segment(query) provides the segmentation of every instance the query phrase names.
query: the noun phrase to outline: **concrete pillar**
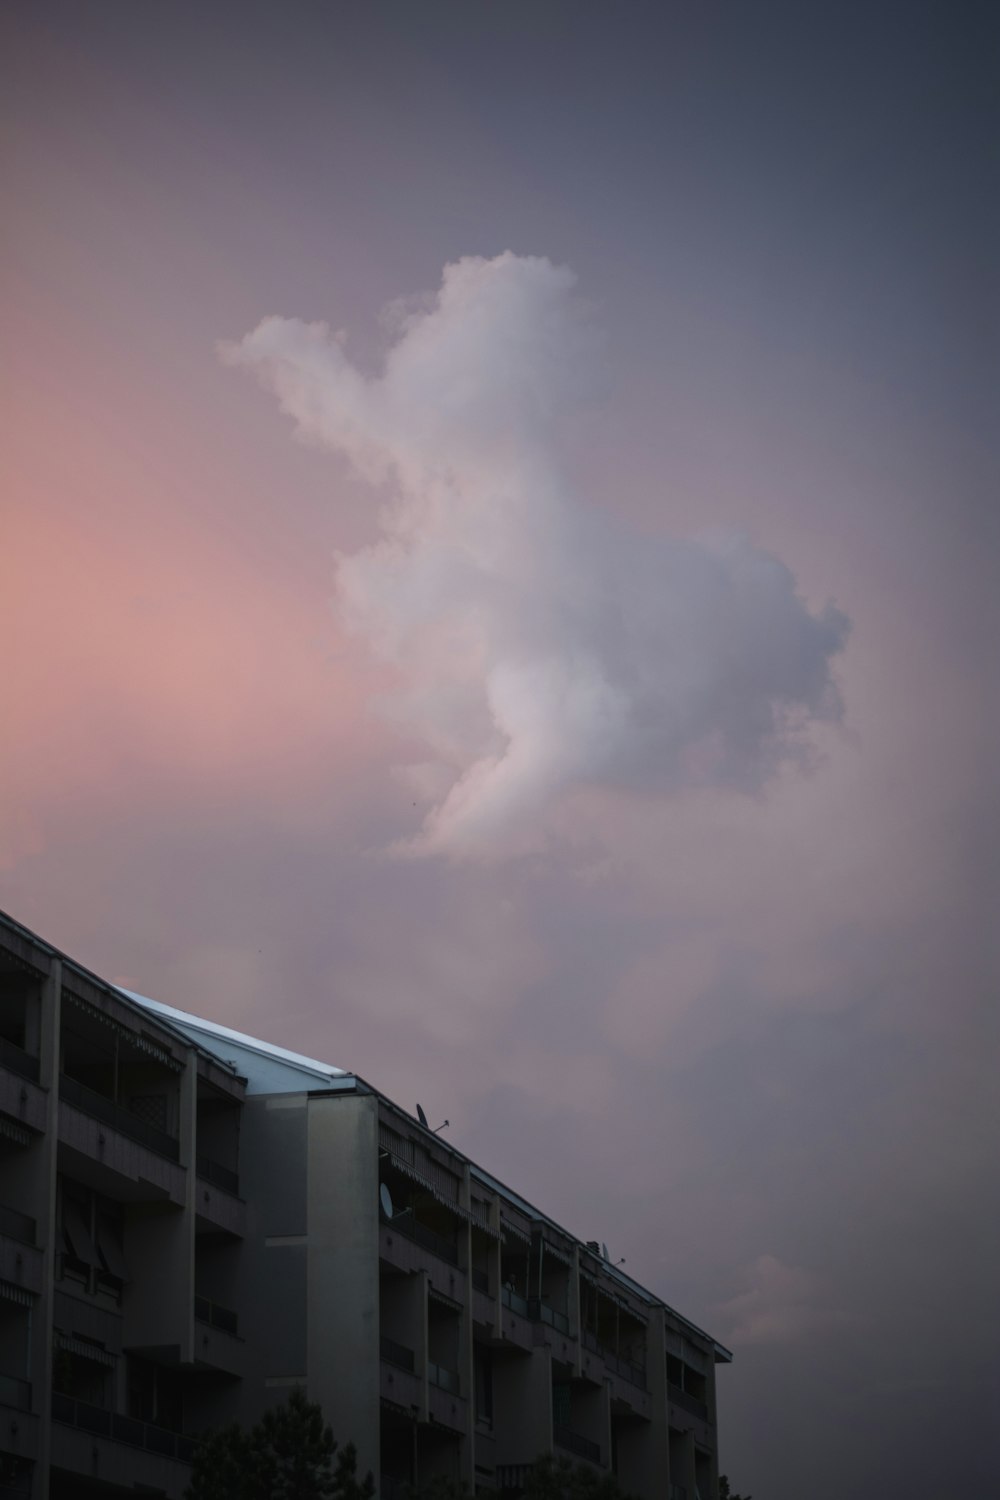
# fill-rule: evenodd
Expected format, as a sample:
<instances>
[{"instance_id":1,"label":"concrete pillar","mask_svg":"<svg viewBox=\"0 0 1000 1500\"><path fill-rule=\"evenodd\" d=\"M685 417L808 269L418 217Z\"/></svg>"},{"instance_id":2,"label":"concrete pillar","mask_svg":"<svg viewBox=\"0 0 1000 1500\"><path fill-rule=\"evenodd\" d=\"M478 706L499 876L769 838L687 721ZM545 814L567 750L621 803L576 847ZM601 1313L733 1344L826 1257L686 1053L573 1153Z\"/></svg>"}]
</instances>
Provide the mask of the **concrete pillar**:
<instances>
[{"instance_id":1,"label":"concrete pillar","mask_svg":"<svg viewBox=\"0 0 1000 1500\"><path fill-rule=\"evenodd\" d=\"M56 1212L58 1121L58 1092L62 990L62 967L60 959L53 959L50 974L43 984L40 1023L40 1083L47 1091L45 1133L40 1145L34 1214L43 1255L42 1288L32 1319L31 1365L34 1407L39 1417L39 1454L33 1473L33 1500L48 1500L51 1440L51 1398L53 1367L54 1288L56 1277Z\"/></svg>"},{"instance_id":2,"label":"concrete pillar","mask_svg":"<svg viewBox=\"0 0 1000 1500\"><path fill-rule=\"evenodd\" d=\"M308 1103L307 1238L307 1366L309 1399L319 1402L339 1441L356 1443L360 1473L371 1471L380 1486L379 1252L378 1247L378 1113L376 1096L366 1094L311 1096ZM426 1289L424 1285L423 1344L416 1352L426 1380Z\"/></svg>"}]
</instances>

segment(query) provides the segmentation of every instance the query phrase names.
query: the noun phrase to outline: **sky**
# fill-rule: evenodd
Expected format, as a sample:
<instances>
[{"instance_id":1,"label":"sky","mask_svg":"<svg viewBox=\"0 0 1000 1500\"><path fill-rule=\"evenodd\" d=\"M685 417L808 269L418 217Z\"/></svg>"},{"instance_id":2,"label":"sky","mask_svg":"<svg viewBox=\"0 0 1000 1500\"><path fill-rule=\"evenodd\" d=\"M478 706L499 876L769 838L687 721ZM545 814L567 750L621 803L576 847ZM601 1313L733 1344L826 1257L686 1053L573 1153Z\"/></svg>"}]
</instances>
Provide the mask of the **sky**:
<instances>
[{"instance_id":1,"label":"sky","mask_svg":"<svg viewBox=\"0 0 1000 1500\"><path fill-rule=\"evenodd\" d=\"M0 18L3 143L0 603L5 649L0 771L0 906L107 979L357 1072L402 1104L451 1121L449 1139L582 1238L603 1239L631 1273L734 1351L719 1377L721 1467L754 1500L985 1494L1000 1467L987 1427L996 1399L996 956L996 560L995 11L972 4L464 4L9 2Z\"/></svg>"}]
</instances>

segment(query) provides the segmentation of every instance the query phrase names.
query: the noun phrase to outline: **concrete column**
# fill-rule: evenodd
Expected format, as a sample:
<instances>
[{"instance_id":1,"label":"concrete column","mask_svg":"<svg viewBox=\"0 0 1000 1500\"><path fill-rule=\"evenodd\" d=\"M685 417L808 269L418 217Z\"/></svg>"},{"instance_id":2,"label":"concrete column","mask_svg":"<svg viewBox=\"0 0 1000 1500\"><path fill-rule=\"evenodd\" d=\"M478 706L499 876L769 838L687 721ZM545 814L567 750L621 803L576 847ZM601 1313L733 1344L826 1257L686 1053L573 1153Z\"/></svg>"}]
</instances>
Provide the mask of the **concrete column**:
<instances>
[{"instance_id":1,"label":"concrete column","mask_svg":"<svg viewBox=\"0 0 1000 1500\"><path fill-rule=\"evenodd\" d=\"M58 1128L58 1091L62 990L62 967L60 959L53 959L50 974L43 984L40 1025L40 1083L47 1091L45 1133L41 1144L35 1216L38 1224L38 1235L43 1254L42 1289L32 1320L31 1364L34 1407L39 1416L39 1455L34 1467L32 1500L48 1500L51 1440L51 1398L53 1371L53 1341L54 1289L56 1277L56 1207Z\"/></svg>"},{"instance_id":2,"label":"concrete column","mask_svg":"<svg viewBox=\"0 0 1000 1500\"><path fill-rule=\"evenodd\" d=\"M466 1291L462 1322L461 1358L459 1367L463 1393L466 1399L467 1415L467 1436L463 1439L460 1456L460 1476L473 1490L475 1479L475 1425L474 1348L472 1307L472 1265L471 1224L467 1221L464 1228L464 1263L466 1270ZM469 1206L469 1169L467 1164L463 1173L462 1202L467 1211Z\"/></svg>"},{"instance_id":3,"label":"concrete column","mask_svg":"<svg viewBox=\"0 0 1000 1500\"><path fill-rule=\"evenodd\" d=\"M309 1400L318 1401L339 1442L355 1442L360 1473L372 1472L378 1489L380 1482L379 1246L378 1233L378 1113L376 1096L366 1094L311 1096L308 1102L307 1241L307 1367ZM426 1386L426 1290L424 1286L423 1347L416 1351Z\"/></svg>"}]
</instances>

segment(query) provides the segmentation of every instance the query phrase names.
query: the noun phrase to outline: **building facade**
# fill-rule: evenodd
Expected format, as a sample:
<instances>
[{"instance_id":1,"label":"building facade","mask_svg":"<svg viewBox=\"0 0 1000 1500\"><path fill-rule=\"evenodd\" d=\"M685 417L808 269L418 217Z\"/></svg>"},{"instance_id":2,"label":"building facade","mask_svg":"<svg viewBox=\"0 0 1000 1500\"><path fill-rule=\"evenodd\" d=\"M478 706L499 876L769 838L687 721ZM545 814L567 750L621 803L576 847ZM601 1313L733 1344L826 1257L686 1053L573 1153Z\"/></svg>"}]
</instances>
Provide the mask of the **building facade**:
<instances>
[{"instance_id":1,"label":"building facade","mask_svg":"<svg viewBox=\"0 0 1000 1500\"><path fill-rule=\"evenodd\" d=\"M715 1365L731 1358L722 1346L609 1263L599 1243L579 1241L358 1077L109 986L7 918L0 921L0 1494L47 1497L157 1493L180 1500L199 1433L223 1421L251 1422L298 1385L321 1404L339 1439L353 1441L385 1500L438 1476L464 1480L476 1493L518 1495L527 1466L552 1451L611 1473L644 1500L713 1500L717 1492Z\"/></svg>"}]
</instances>

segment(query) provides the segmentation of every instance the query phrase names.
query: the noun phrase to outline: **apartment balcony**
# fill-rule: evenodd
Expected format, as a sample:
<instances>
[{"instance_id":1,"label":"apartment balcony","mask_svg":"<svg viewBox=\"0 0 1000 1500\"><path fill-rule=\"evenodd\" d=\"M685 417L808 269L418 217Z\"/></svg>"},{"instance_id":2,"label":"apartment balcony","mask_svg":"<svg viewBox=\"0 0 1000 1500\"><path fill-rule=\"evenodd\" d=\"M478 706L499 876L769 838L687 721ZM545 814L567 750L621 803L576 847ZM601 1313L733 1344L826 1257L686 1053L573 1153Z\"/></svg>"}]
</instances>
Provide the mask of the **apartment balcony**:
<instances>
[{"instance_id":1,"label":"apartment balcony","mask_svg":"<svg viewBox=\"0 0 1000 1500\"><path fill-rule=\"evenodd\" d=\"M30 1054L5 1038L0 1038L0 1112L30 1131L43 1133L46 1122L46 1092L40 1085L40 1060L36 1055Z\"/></svg>"},{"instance_id":2,"label":"apartment balcony","mask_svg":"<svg viewBox=\"0 0 1000 1500\"><path fill-rule=\"evenodd\" d=\"M501 1330L503 1339L528 1352L534 1347L534 1333L532 1324L529 1318L529 1300L521 1296L509 1287L505 1286L501 1290Z\"/></svg>"},{"instance_id":3,"label":"apartment balcony","mask_svg":"<svg viewBox=\"0 0 1000 1500\"><path fill-rule=\"evenodd\" d=\"M0 1205L0 1280L13 1284L27 1292L38 1294L42 1288L42 1251L36 1247L36 1221L28 1215Z\"/></svg>"},{"instance_id":4,"label":"apartment balcony","mask_svg":"<svg viewBox=\"0 0 1000 1500\"><path fill-rule=\"evenodd\" d=\"M52 1468L98 1480L109 1486L119 1484L130 1489L148 1488L174 1496L181 1495L190 1478L190 1466L196 1447L195 1439L59 1394L52 1394Z\"/></svg>"},{"instance_id":5,"label":"apartment balcony","mask_svg":"<svg viewBox=\"0 0 1000 1500\"><path fill-rule=\"evenodd\" d=\"M416 1358L414 1350L384 1335L380 1339L380 1394L384 1400L408 1410L414 1407L423 1408L423 1381L416 1373Z\"/></svg>"},{"instance_id":6,"label":"apartment balcony","mask_svg":"<svg viewBox=\"0 0 1000 1500\"><path fill-rule=\"evenodd\" d=\"M33 1393L31 1384L26 1380L18 1377L0 1374L0 1424L2 1428L2 1448L3 1454L22 1459L36 1459L38 1452L39 1417L31 1411Z\"/></svg>"},{"instance_id":7,"label":"apartment balcony","mask_svg":"<svg viewBox=\"0 0 1000 1500\"><path fill-rule=\"evenodd\" d=\"M670 1404L698 1418L702 1423L707 1423L709 1419L708 1405L673 1383L668 1383L668 1399Z\"/></svg>"},{"instance_id":8,"label":"apartment balcony","mask_svg":"<svg viewBox=\"0 0 1000 1500\"><path fill-rule=\"evenodd\" d=\"M28 1413L32 1410L32 1385L27 1379L0 1372L0 1405L12 1411Z\"/></svg>"},{"instance_id":9,"label":"apartment balcony","mask_svg":"<svg viewBox=\"0 0 1000 1500\"><path fill-rule=\"evenodd\" d=\"M553 1437L555 1446L566 1453L600 1467L602 1463L602 1456L600 1444L563 1424L554 1424Z\"/></svg>"},{"instance_id":10,"label":"apartment balcony","mask_svg":"<svg viewBox=\"0 0 1000 1500\"><path fill-rule=\"evenodd\" d=\"M139 1184L157 1190L156 1196L165 1197L178 1204L184 1201L185 1169L179 1165L180 1145L177 1138L151 1124L128 1108L63 1073L60 1077L59 1141L61 1146L108 1173L128 1179L134 1190L124 1195L131 1198L142 1197Z\"/></svg>"},{"instance_id":11,"label":"apartment balcony","mask_svg":"<svg viewBox=\"0 0 1000 1500\"><path fill-rule=\"evenodd\" d=\"M496 1310L496 1299L491 1293L488 1272L474 1267L470 1273L472 1285L472 1318L474 1322L492 1330L495 1324Z\"/></svg>"},{"instance_id":12,"label":"apartment balcony","mask_svg":"<svg viewBox=\"0 0 1000 1500\"><path fill-rule=\"evenodd\" d=\"M223 1230L241 1238L246 1234L246 1205L239 1195L239 1180L236 1172L199 1153L196 1158L197 1191L196 1196L196 1210L198 1218L207 1228Z\"/></svg>"},{"instance_id":13,"label":"apartment balcony","mask_svg":"<svg viewBox=\"0 0 1000 1500\"><path fill-rule=\"evenodd\" d=\"M459 1433L465 1433L468 1425L467 1404L461 1395L458 1372L428 1361L428 1400L429 1414L432 1420Z\"/></svg>"},{"instance_id":14,"label":"apartment balcony","mask_svg":"<svg viewBox=\"0 0 1000 1500\"><path fill-rule=\"evenodd\" d=\"M544 1299L532 1298L528 1301L528 1315L533 1327L533 1341L535 1345L545 1345L552 1349L554 1357L566 1364L576 1360L576 1337L571 1333L568 1315L552 1308Z\"/></svg>"},{"instance_id":15,"label":"apartment balcony","mask_svg":"<svg viewBox=\"0 0 1000 1500\"><path fill-rule=\"evenodd\" d=\"M465 1273L458 1268L458 1253L456 1244L415 1219L412 1214L401 1215L381 1224L379 1242L380 1258L395 1269L408 1273L425 1270L432 1288L453 1301L465 1302Z\"/></svg>"},{"instance_id":16,"label":"apartment balcony","mask_svg":"<svg viewBox=\"0 0 1000 1500\"><path fill-rule=\"evenodd\" d=\"M238 1316L236 1312L197 1294L194 1301L195 1335L195 1357L197 1363L240 1378L247 1373L248 1357L245 1341L238 1334Z\"/></svg>"}]
</instances>

